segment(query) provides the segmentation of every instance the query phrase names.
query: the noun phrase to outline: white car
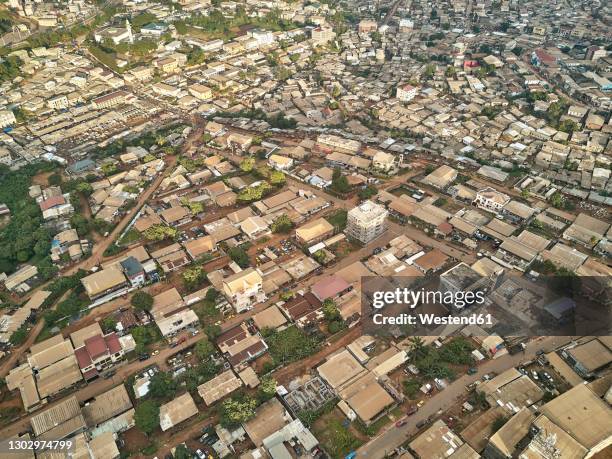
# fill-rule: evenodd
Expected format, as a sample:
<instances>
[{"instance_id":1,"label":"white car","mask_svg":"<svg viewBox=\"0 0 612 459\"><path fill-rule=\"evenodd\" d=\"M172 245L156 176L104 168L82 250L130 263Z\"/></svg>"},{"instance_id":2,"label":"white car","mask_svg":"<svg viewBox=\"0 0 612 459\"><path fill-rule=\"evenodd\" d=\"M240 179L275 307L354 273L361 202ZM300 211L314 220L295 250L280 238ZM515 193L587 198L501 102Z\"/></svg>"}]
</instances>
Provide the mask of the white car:
<instances>
[{"instance_id":1,"label":"white car","mask_svg":"<svg viewBox=\"0 0 612 459\"><path fill-rule=\"evenodd\" d=\"M197 451L196 449L196 453L198 457L198 458L203 459L207 458L206 457L206 455L201 451L203 450L198 449Z\"/></svg>"}]
</instances>

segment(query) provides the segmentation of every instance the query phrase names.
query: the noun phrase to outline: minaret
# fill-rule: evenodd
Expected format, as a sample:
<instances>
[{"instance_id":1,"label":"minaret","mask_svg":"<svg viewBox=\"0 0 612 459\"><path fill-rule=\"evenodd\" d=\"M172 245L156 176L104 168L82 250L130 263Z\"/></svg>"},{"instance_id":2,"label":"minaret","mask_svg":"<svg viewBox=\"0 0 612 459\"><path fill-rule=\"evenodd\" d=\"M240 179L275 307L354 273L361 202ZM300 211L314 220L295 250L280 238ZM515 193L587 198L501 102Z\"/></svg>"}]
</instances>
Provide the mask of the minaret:
<instances>
[{"instance_id":1,"label":"minaret","mask_svg":"<svg viewBox=\"0 0 612 459\"><path fill-rule=\"evenodd\" d=\"M131 25L128 19L126 17L126 29L128 33L128 40L131 45L134 42Z\"/></svg>"}]
</instances>

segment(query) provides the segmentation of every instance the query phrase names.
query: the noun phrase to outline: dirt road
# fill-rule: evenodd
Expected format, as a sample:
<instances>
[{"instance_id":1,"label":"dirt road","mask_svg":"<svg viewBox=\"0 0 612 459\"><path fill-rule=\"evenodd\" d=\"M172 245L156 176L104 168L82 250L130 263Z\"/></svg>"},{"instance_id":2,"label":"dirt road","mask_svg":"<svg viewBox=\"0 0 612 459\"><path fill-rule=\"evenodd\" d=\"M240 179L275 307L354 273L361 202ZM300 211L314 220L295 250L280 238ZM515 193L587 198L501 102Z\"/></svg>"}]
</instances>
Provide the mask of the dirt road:
<instances>
[{"instance_id":1,"label":"dirt road","mask_svg":"<svg viewBox=\"0 0 612 459\"><path fill-rule=\"evenodd\" d=\"M166 156L165 160L166 166L161 174L159 174L152 184L138 199L136 204L116 225L110 234L99 243L94 246L90 257L64 271L62 274L66 275L70 275L81 269L88 270L101 263L105 255L103 255L107 248L111 246L129 223L158 188L165 177L173 168L177 161L177 156Z\"/></svg>"},{"instance_id":2,"label":"dirt road","mask_svg":"<svg viewBox=\"0 0 612 459\"><path fill-rule=\"evenodd\" d=\"M82 403L116 386L125 382L130 375L140 371L152 365L157 365L163 369L167 369L165 361L175 354L196 343L203 336L197 335L195 336L189 336L186 341L173 348L168 348L161 350L159 354L144 361L134 361L128 364L116 367L116 373L112 378L106 379L97 379L86 385L83 383L76 391L57 398L44 406L44 410L55 405L68 398L74 396ZM30 424L29 420L32 415L27 415L0 431L0 438L10 438L29 428ZM41 412L40 410L34 414Z\"/></svg>"}]
</instances>

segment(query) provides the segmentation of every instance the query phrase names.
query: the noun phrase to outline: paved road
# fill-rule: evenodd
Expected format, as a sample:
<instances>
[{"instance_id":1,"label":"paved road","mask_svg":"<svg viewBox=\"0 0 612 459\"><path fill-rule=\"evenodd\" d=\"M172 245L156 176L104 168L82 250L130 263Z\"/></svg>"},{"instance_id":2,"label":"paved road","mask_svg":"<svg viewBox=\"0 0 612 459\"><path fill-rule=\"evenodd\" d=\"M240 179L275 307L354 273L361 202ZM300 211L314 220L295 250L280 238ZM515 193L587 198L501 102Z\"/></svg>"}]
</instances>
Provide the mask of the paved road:
<instances>
[{"instance_id":1,"label":"paved road","mask_svg":"<svg viewBox=\"0 0 612 459\"><path fill-rule=\"evenodd\" d=\"M478 367L478 373L474 375L466 375L456 380L444 390L438 393L428 400L422 408L415 414L407 418L407 424L398 428L393 424L367 443L357 450L357 456L375 459L381 459L403 444L417 432L416 424L419 422L446 410L456 403L459 398L465 395L465 386L481 378L485 373L495 372L500 373L512 367L518 366L522 362L533 359L537 350L542 349L549 352L571 341L574 337L544 337L531 341L527 346L526 352L513 355L506 355L497 359L488 361Z\"/></svg>"}]
</instances>

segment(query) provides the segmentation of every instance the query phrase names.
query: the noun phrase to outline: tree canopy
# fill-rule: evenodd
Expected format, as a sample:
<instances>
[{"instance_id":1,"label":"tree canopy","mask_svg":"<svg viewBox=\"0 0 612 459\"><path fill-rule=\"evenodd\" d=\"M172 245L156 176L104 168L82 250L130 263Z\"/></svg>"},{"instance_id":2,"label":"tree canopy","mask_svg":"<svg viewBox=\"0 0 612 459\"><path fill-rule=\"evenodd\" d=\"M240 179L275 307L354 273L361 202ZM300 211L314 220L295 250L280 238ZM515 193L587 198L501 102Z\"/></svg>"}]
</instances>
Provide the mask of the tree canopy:
<instances>
[{"instance_id":1,"label":"tree canopy","mask_svg":"<svg viewBox=\"0 0 612 459\"><path fill-rule=\"evenodd\" d=\"M155 402L151 400L146 400L138 404L135 409L134 418L136 426L138 429L147 435L149 435L155 431L159 425L159 405Z\"/></svg>"}]
</instances>

